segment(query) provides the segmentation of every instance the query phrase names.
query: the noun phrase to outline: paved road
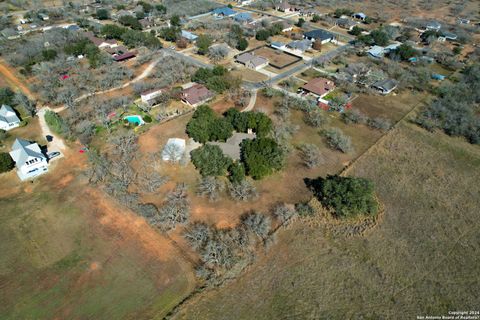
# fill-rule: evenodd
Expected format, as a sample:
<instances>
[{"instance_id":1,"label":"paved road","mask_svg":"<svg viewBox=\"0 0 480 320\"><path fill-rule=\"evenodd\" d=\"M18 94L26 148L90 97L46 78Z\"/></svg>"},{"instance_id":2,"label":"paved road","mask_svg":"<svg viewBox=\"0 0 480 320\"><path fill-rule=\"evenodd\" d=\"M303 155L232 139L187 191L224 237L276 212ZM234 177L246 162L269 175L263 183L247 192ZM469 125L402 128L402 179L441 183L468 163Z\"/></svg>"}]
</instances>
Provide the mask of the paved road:
<instances>
[{"instance_id":1,"label":"paved road","mask_svg":"<svg viewBox=\"0 0 480 320\"><path fill-rule=\"evenodd\" d=\"M259 10L249 8L234 6L234 8L237 8L242 10L251 12L267 16L273 17L277 19L286 21L294 24L298 22L298 19L293 19L290 17L284 17L269 13ZM302 27L305 31L309 31L317 29L321 29L317 26L313 26L310 22L306 21ZM354 37L337 32L329 30L328 31L339 37L342 37L350 40L354 40Z\"/></svg>"}]
</instances>

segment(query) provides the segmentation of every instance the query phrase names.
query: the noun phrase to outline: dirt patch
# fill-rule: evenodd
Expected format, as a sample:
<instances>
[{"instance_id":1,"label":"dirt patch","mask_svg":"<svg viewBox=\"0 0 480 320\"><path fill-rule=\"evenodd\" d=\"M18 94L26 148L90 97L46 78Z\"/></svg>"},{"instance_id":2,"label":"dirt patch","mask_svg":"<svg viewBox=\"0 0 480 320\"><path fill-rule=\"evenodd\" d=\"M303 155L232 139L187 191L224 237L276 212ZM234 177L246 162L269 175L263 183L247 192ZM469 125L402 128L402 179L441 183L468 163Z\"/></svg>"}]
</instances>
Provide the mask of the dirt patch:
<instances>
[{"instance_id":1,"label":"dirt patch","mask_svg":"<svg viewBox=\"0 0 480 320\"><path fill-rule=\"evenodd\" d=\"M33 99L34 99L34 96L30 90L24 82L24 81L20 80L18 76L15 74L15 70L14 70L9 66L4 61L0 59L0 72L3 76L4 80L6 80L12 87L20 89L28 98Z\"/></svg>"}]
</instances>

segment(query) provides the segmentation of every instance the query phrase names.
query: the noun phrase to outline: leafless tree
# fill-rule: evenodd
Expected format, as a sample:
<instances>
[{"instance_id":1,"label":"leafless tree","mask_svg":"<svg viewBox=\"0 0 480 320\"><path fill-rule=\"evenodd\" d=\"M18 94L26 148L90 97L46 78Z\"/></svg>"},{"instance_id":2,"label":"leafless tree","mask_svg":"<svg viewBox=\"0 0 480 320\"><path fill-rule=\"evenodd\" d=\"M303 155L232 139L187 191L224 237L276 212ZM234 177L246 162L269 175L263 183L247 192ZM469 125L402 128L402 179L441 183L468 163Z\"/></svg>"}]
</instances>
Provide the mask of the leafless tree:
<instances>
[{"instance_id":1,"label":"leafless tree","mask_svg":"<svg viewBox=\"0 0 480 320\"><path fill-rule=\"evenodd\" d=\"M254 199L258 197L258 193L254 185L248 180L243 180L242 182L238 183L234 183L229 185L229 189L230 195L235 201L246 201Z\"/></svg>"},{"instance_id":2,"label":"leafless tree","mask_svg":"<svg viewBox=\"0 0 480 320\"><path fill-rule=\"evenodd\" d=\"M318 166L323 163L325 161L316 145L307 143L299 146L300 156L305 166L309 168L313 168Z\"/></svg>"},{"instance_id":3,"label":"leafless tree","mask_svg":"<svg viewBox=\"0 0 480 320\"><path fill-rule=\"evenodd\" d=\"M185 224L189 218L190 212L190 207L187 195L187 192L185 184L178 184L172 192L167 195L167 199L164 204L160 211L158 216L152 218L151 222L155 225L159 226L164 230L169 230L174 229L177 224Z\"/></svg>"},{"instance_id":4,"label":"leafless tree","mask_svg":"<svg viewBox=\"0 0 480 320\"><path fill-rule=\"evenodd\" d=\"M205 176L207 177L203 177L197 187L197 194L201 196L208 197L210 201L216 201L218 198L221 192L223 192L225 188L225 182L221 181L219 178L210 176Z\"/></svg>"}]
</instances>

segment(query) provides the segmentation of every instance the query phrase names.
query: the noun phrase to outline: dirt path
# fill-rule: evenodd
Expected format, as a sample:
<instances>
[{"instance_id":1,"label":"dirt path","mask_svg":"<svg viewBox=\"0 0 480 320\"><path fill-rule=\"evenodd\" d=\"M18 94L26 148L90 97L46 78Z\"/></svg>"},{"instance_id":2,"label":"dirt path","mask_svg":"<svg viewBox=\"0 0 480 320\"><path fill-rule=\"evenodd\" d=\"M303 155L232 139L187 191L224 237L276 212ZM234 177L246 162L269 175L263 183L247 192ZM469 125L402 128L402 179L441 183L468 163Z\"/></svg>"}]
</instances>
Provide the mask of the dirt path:
<instances>
[{"instance_id":1,"label":"dirt path","mask_svg":"<svg viewBox=\"0 0 480 320\"><path fill-rule=\"evenodd\" d=\"M252 94L250 98L249 104L241 111L243 112L247 112L253 110L254 107L256 102L257 94L257 90L252 90Z\"/></svg>"},{"instance_id":2,"label":"dirt path","mask_svg":"<svg viewBox=\"0 0 480 320\"><path fill-rule=\"evenodd\" d=\"M133 79L116 87L101 91L97 91L92 93L85 94L75 99L75 102L78 102L86 98L93 96L100 95L112 92L121 89L125 88L149 76L156 66L160 61L163 57L163 55L161 55L161 56L152 61L140 75ZM61 109L63 110L66 108L64 107Z\"/></svg>"},{"instance_id":3,"label":"dirt path","mask_svg":"<svg viewBox=\"0 0 480 320\"><path fill-rule=\"evenodd\" d=\"M56 151L61 151L62 153L66 151L67 147L64 142L63 139L58 136L54 133L52 131L47 124L45 118L45 112L48 110L52 110L48 107L44 107L40 109L39 109L37 113L37 114L39 118L39 122L43 137L49 135L53 137L53 141L49 142L48 145L49 152Z\"/></svg>"},{"instance_id":4,"label":"dirt path","mask_svg":"<svg viewBox=\"0 0 480 320\"><path fill-rule=\"evenodd\" d=\"M15 71L2 59L0 59L0 74L2 74L4 78L12 87L17 88L25 94L28 98L33 100L34 96L30 90L26 85L27 84L23 83L15 73Z\"/></svg>"}]
</instances>

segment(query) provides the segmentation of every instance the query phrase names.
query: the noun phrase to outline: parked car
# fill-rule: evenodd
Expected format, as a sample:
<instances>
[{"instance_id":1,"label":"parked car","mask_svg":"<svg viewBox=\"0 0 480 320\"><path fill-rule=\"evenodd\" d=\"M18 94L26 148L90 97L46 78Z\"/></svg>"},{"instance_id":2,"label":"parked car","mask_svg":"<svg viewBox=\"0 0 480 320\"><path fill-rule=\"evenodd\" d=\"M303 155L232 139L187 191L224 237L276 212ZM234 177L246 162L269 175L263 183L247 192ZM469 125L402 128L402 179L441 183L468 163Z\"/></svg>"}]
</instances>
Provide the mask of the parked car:
<instances>
[{"instance_id":1,"label":"parked car","mask_svg":"<svg viewBox=\"0 0 480 320\"><path fill-rule=\"evenodd\" d=\"M48 160L49 159L51 159L59 156L62 154L59 152L49 152L51 153L47 153Z\"/></svg>"}]
</instances>

